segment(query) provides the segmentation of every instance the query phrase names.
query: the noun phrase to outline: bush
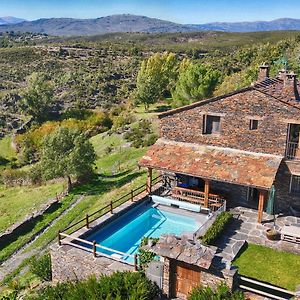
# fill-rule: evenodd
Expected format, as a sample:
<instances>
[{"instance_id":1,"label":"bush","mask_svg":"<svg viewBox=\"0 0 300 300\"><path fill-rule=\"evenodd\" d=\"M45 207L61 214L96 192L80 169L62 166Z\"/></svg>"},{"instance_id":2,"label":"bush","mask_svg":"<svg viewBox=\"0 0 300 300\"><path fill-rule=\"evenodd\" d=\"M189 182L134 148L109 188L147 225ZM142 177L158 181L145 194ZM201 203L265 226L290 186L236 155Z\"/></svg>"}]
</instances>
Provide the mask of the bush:
<instances>
[{"instance_id":1,"label":"bush","mask_svg":"<svg viewBox=\"0 0 300 300\"><path fill-rule=\"evenodd\" d=\"M28 184L27 172L23 170L15 169L6 169L2 172L1 177L1 182L7 186L19 186L23 185Z\"/></svg>"},{"instance_id":2,"label":"bush","mask_svg":"<svg viewBox=\"0 0 300 300\"><path fill-rule=\"evenodd\" d=\"M154 144L157 139L157 135L153 133L153 128L152 130L151 122L147 120L140 120L137 127L132 127L129 131L125 133L124 138L129 142L131 142L131 146L136 148L143 147L152 146L150 145Z\"/></svg>"},{"instance_id":3,"label":"bush","mask_svg":"<svg viewBox=\"0 0 300 300\"><path fill-rule=\"evenodd\" d=\"M188 297L188 300L245 300L245 297L241 291L239 291L231 292L229 288L224 284L222 283L215 289L213 289L209 287L198 287L194 288Z\"/></svg>"},{"instance_id":4,"label":"bush","mask_svg":"<svg viewBox=\"0 0 300 300\"><path fill-rule=\"evenodd\" d=\"M153 244L156 244L159 239L160 238L155 238L143 237L140 244L138 251L138 254L140 266L140 267L143 271L148 265L155 257L156 256L155 253L152 252L143 248L143 246L145 246L147 245L149 240L151 240Z\"/></svg>"},{"instance_id":5,"label":"bush","mask_svg":"<svg viewBox=\"0 0 300 300\"><path fill-rule=\"evenodd\" d=\"M42 279L46 281L51 281L52 279L51 259L51 257L49 253L47 253L45 254L39 258L38 258L35 256L33 256L30 262L30 271Z\"/></svg>"},{"instance_id":6,"label":"bush","mask_svg":"<svg viewBox=\"0 0 300 300\"><path fill-rule=\"evenodd\" d=\"M94 276L84 281L70 282L59 284L55 286L48 286L41 290L36 295L28 298L34 300L54 300L61 299L76 300L105 299L110 300L114 299L119 300L127 299L142 300L154 299L158 293L158 288L141 273L133 272L117 272L109 276L104 275L97 279Z\"/></svg>"},{"instance_id":7,"label":"bush","mask_svg":"<svg viewBox=\"0 0 300 300\"><path fill-rule=\"evenodd\" d=\"M211 244L220 234L223 230L227 223L231 220L232 216L232 214L228 212L221 212L223 213L219 214L214 222L204 235L205 236L201 237L202 243L206 245Z\"/></svg>"}]
</instances>

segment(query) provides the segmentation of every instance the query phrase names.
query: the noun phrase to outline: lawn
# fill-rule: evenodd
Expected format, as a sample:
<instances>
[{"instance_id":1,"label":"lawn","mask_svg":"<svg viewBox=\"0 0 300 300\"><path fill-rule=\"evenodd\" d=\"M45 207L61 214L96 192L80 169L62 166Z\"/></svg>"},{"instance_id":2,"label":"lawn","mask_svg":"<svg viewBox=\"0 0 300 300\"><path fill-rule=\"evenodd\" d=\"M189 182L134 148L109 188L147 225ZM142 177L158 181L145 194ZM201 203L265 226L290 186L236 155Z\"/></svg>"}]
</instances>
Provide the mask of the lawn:
<instances>
[{"instance_id":1,"label":"lawn","mask_svg":"<svg viewBox=\"0 0 300 300\"><path fill-rule=\"evenodd\" d=\"M293 291L297 288L295 287L300 284L300 255L274 250L270 248L258 245L248 244L246 248L242 252L235 260L233 264L239 267L239 274L263 281Z\"/></svg>"}]
</instances>

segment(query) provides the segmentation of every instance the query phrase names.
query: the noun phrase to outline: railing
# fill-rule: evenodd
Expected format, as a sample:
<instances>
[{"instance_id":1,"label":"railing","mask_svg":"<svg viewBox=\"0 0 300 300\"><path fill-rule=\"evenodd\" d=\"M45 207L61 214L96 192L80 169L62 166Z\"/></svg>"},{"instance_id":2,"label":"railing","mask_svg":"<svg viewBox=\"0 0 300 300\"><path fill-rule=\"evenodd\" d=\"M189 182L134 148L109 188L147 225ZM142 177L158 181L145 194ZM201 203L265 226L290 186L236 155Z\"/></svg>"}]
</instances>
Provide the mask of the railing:
<instances>
[{"instance_id":1,"label":"railing","mask_svg":"<svg viewBox=\"0 0 300 300\"><path fill-rule=\"evenodd\" d=\"M171 197L181 201L186 201L199 204L204 205L205 199L205 193L203 192L185 188L179 187L174 187L171 191ZM208 207L214 211L220 207L221 207L223 203L225 200L224 198L218 195L214 194L208 194Z\"/></svg>"},{"instance_id":2,"label":"railing","mask_svg":"<svg viewBox=\"0 0 300 300\"><path fill-rule=\"evenodd\" d=\"M298 143L296 142L287 142L285 154L285 157L288 159L295 159L297 155L298 145Z\"/></svg>"},{"instance_id":3,"label":"railing","mask_svg":"<svg viewBox=\"0 0 300 300\"><path fill-rule=\"evenodd\" d=\"M124 203L128 201L134 202L134 198L138 196L147 191L149 187L145 184L131 190L129 193L128 193L117 199L113 201L110 201L110 203L96 211L90 214L86 214L86 216L75 223L72 224L63 230L58 232L58 241L59 245L68 244L84 250L92 251L96 257L97 252L97 247L113 253L119 254L123 256L130 257L134 257L134 263L135 269L137 269L138 261L137 256L125 253L109 248L103 246L98 244L94 241L92 242L72 236L71 234L80 229L84 227L90 228L91 223L95 221L103 216L109 212L113 214L113 210ZM151 186L153 187L162 181L162 176L157 176L151 180ZM118 260L118 258L113 257L101 252L100 251L101 255L110 257L111 259ZM80 243L89 246L85 247L79 244L72 242L76 241ZM126 263L128 263L123 260L119 260Z\"/></svg>"},{"instance_id":4,"label":"railing","mask_svg":"<svg viewBox=\"0 0 300 300\"><path fill-rule=\"evenodd\" d=\"M115 200L114 201L110 201L110 203L96 211L90 214L86 214L86 216L75 223L72 224L66 228L62 231L60 232L67 232L70 234L85 226L89 228L91 223L105 215L107 212L113 213L114 208L115 209L122 204L128 201L129 201L133 202L135 197L136 197L147 191L147 183L136 188L131 190L130 192ZM153 186L161 181L161 176L157 176L151 181ZM77 226L80 225L82 226Z\"/></svg>"},{"instance_id":5,"label":"railing","mask_svg":"<svg viewBox=\"0 0 300 300\"><path fill-rule=\"evenodd\" d=\"M249 291L259 295L273 299L277 299L280 300L285 299L289 299L293 298L296 294L296 293L264 282L259 281L255 279L243 276L239 276L239 288L245 291Z\"/></svg>"},{"instance_id":6,"label":"railing","mask_svg":"<svg viewBox=\"0 0 300 300\"><path fill-rule=\"evenodd\" d=\"M112 258L112 256L104 253L102 252L98 252L97 249L98 248L126 257L132 257L134 262L133 264L122 259L121 258L113 257L113 259L124 263L124 262L130 265L133 265L136 271L138 270L138 258L137 254L132 255L132 254L125 253L111 248L106 247L96 243L96 241L91 242L83 239L74 237L68 234L63 233L59 233L58 236L58 241L60 246L63 244L70 245L86 251L92 252L95 258L97 254L110 258ZM82 244L88 245L87 246L82 246ZM75 241L79 243L75 243L72 241Z\"/></svg>"}]
</instances>

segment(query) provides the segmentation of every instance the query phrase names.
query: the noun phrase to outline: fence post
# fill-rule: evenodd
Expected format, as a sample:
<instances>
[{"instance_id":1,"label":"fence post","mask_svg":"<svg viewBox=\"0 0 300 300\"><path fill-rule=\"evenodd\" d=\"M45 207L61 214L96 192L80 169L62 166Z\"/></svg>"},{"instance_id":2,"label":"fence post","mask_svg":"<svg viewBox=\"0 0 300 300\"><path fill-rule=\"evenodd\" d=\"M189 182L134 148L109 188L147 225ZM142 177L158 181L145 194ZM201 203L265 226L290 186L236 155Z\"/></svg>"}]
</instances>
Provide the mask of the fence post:
<instances>
[{"instance_id":1,"label":"fence post","mask_svg":"<svg viewBox=\"0 0 300 300\"><path fill-rule=\"evenodd\" d=\"M89 216L90 215L86 214L86 227L89 228Z\"/></svg>"},{"instance_id":2,"label":"fence post","mask_svg":"<svg viewBox=\"0 0 300 300\"><path fill-rule=\"evenodd\" d=\"M138 258L137 254L134 254L134 267L135 271L138 271Z\"/></svg>"},{"instance_id":3,"label":"fence post","mask_svg":"<svg viewBox=\"0 0 300 300\"><path fill-rule=\"evenodd\" d=\"M110 212L113 213L113 204L111 200L110 205Z\"/></svg>"},{"instance_id":4,"label":"fence post","mask_svg":"<svg viewBox=\"0 0 300 300\"><path fill-rule=\"evenodd\" d=\"M96 256L96 242L94 239L93 244L93 254L95 258Z\"/></svg>"},{"instance_id":5,"label":"fence post","mask_svg":"<svg viewBox=\"0 0 300 300\"><path fill-rule=\"evenodd\" d=\"M61 234L60 236L61 231L59 229L58 234L58 243L60 247L61 245Z\"/></svg>"},{"instance_id":6,"label":"fence post","mask_svg":"<svg viewBox=\"0 0 300 300\"><path fill-rule=\"evenodd\" d=\"M133 190L131 190L131 201L133 202L134 199Z\"/></svg>"}]
</instances>

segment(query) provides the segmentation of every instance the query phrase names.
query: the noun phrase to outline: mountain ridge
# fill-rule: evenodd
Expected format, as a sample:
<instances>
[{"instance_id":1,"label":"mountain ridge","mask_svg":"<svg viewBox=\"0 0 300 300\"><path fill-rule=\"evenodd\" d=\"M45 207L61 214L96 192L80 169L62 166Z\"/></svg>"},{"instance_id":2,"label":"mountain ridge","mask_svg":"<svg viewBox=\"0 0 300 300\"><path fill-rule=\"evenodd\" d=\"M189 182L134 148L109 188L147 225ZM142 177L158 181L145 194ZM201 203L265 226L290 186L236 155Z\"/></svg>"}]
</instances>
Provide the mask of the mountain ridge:
<instances>
[{"instance_id":1,"label":"mountain ridge","mask_svg":"<svg viewBox=\"0 0 300 300\"><path fill-rule=\"evenodd\" d=\"M155 18L128 14L119 14L115 15L107 16L91 19L61 18L44 18L30 21L14 18L22 21L11 24L1 24L1 17L0 20L0 32L9 31L44 33L56 36L68 36L91 35L119 32L147 32L151 33L160 32L187 32L207 30L217 31L238 32L264 31L283 30L300 30L300 19L283 18L270 21L238 22L215 22L203 24L181 24Z\"/></svg>"}]
</instances>

